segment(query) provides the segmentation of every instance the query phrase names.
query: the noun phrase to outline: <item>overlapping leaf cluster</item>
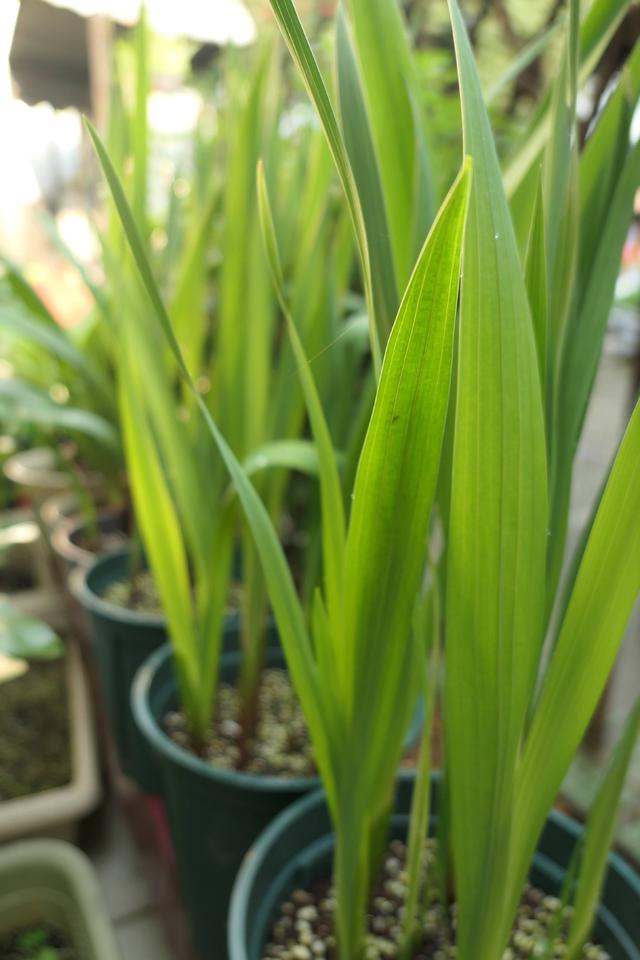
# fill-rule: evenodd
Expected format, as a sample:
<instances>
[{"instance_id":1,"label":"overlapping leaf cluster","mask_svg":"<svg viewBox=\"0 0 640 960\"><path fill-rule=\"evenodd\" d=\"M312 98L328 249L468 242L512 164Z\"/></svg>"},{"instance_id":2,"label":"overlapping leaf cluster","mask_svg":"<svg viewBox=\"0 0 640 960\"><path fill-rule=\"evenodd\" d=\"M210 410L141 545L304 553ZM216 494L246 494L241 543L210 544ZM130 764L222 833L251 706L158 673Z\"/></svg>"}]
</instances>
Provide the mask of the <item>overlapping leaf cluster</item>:
<instances>
[{"instance_id":1,"label":"overlapping leaf cluster","mask_svg":"<svg viewBox=\"0 0 640 960\"><path fill-rule=\"evenodd\" d=\"M134 170L127 178L126 151L97 146L117 202L103 256L121 304L113 312L118 341L117 364L121 421L135 511L148 561L157 583L176 656L182 699L196 739L205 735L214 702L226 610L234 568L241 567L240 625L242 637L241 689L247 725L253 721L264 646L266 603L264 584L252 539L241 523L226 473L196 407L195 396L180 383L180 365L164 347L156 316L165 313L201 402L220 424L233 449L254 479L276 524L281 520L290 470L315 475L318 461L313 446L301 437L305 409L288 340L281 333L276 298L262 251L254 173L259 153L269 158L274 190L301 197L300 206L282 210L281 225L290 257L295 253L291 274L291 304L305 349L313 356L334 340L337 347L318 369L323 392L330 397L333 442L348 451L352 442L346 413L354 402L369 403L366 389L359 398L362 333L355 323L343 324L346 311L343 301L353 253L344 214L334 209L330 188L331 161L320 135L309 126L299 136L297 164L291 163L278 130L282 102L276 52L268 41L249 58L249 70L228 69L217 137L205 147L211 158L224 157L204 172L205 184L196 179L173 282L167 286L153 261L146 209L135 188L146 194L135 167L146 164L143 109L135 111ZM139 287L132 261L141 268L151 303ZM138 77L138 100L145 97L148 84L144 68ZM208 261L217 244L219 264L212 270ZM134 260L121 256L128 239ZM314 582L312 564L301 575ZM136 63L145 65L146 56L139 51Z\"/></svg>"},{"instance_id":2,"label":"overlapping leaf cluster","mask_svg":"<svg viewBox=\"0 0 640 960\"><path fill-rule=\"evenodd\" d=\"M357 960L363 955L365 901L385 836L394 779L408 720L423 682L424 651L416 606L427 564L429 529L436 497L445 528L442 570L428 581L433 609L439 583L444 595L444 713L449 835L458 905L457 949L460 960L493 960L501 955L544 820L600 697L640 584L640 407L633 414L553 620L565 536L572 460L590 393L639 168L628 134L637 99L637 47L580 153L575 132L576 93L626 6L596 1L581 22L578 3L571 3L565 52L554 91L543 104L522 151L503 178L470 45L456 0L449 3L458 67L466 161L413 263L432 216L428 157L412 90L411 54L394 0L352 1L337 20L337 110L333 103L291 0L271 0L274 12L317 110L344 190L360 256L378 384L347 513L333 444L287 287L264 176L258 178L263 241L298 370L316 449L321 493L323 587L315 594L309 626L269 513L234 451L233 428L199 395L150 271L132 215L103 148L96 144L157 320L231 476L255 541L292 678L309 724L336 831L337 931L341 958ZM587 834L570 938L572 956L580 949L592 919L612 828L611 812L637 730L640 710L633 712ZM412 837L424 830L428 755L422 755ZM419 870L412 869L413 903ZM616 151L606 149L614 133Z\"/></svg>"}]
</instances>

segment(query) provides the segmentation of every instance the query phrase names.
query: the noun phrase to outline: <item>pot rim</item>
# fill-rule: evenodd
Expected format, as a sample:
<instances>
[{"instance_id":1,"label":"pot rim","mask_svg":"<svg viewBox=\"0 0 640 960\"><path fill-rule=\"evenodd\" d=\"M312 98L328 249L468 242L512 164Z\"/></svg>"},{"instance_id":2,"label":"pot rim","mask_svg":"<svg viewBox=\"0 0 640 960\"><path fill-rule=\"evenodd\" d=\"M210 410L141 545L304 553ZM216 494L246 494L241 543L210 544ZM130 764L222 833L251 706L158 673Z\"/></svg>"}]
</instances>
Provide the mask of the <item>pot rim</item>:
<instances>
[{"instance_id":1,"label":"pot rim","mask_svg":"<svg viewBox=\"0 0 640 960\"><path fill-rule=\"evenodd\" d=\"M42 445L17 451L9 456L3 463L3 472L10 481L18 486L30 491L46 491L43 498L45 499L70 490L69 476L57 466L54 447ZM101 486L101 475L90 469L83 473L83 482L93 491ZM70 445L73 450L76 445Z\"/></svg>"},{"instance_id":2,"label":"pot rim","mask_svg":"<svg viewBox=\"0 0 640 960\"><path fill-rule=\"evenodd\" d=\"M121 548L117 551L109 551L108 555L104 554L97 554L79 545L73 541L73 536L88 526L85 519L77 513L71 516L63 517L55 523L51 535L51 544L54 552L67 561L87 565L92 564L97 557L103 558L128 549L127 547ZM117 520L125 515L125 507L111 506L97 510L97 521L98 529L103 523L107 523L112 519Z\"/></svg>"},{"instance_id":3,"label":"pot rim","mask_svg":"<svg viewBox=\"0 0 640 960\"><path fill-rule=\"evenodd\" d=\"M130 548L127 546L103 556L97 556L88 567L76 567L69 575L69 589L76 600L86 609L105 618L121 624L136 626L148 626L158 628L166 628L166 619L163 614L145 613L118 606L106 600L93 589L91 583L104 566L112 565L126 558L130 553ZM114 578L109 582L115 582L119 578Z\"/></svg>"},{"instance_id":4,"label":"pot rim","mask_svg":"<svg viewBox=\"0 0 640 960\"><path fill-rule=\"evenodd\" d=\"M291 804L279 813L263 831L248 851L239 870L233 887L229 909L228 944L245 942L244 931L250 896L256 877L269 851L287 831L291 824L302 818L319 806L326 806L325 790L321 787ZM624 882L629 885L635 896L640 900L640 876L618 852L610 851L608 855L608 865L616 870ZM583 830L583 825L574 818L555 808L551 808L546 819L571 835L576 840ZM401 770L398 775L398 781L415 778L415 770ZM433 771L432 781L440 781L441 775L439 771Z\"/></svg>"},{"instance_id":5,"label":"pot rim","mask_svg":"<svg viewBox=\"0 0 640 960\"><path fill-rule=\"evenodd\" d=\"M120 960L121 955L117 944L112 922L107 914L102 893L93 867L86 854L68 842L57 839L35 838L17 841L0 849L0 874L3 878L19 876L24 868L34 865L47 868L68 888L64 894L72 914L80 919L89 947L88 957L92 960ZM48 880L39 884L26 882L18 886L18 890L24 890L27 897L42 896L42 890L55 889ZM3 893L0 897L0 903L7 898Z\"/></svg>"},{"instance_id":6,"label":"pot rim","mask_svg":"<svg viewBox=\"0 0 640 960\"><path fill-rule=\"evenodd\" d=\"M134 717L139 729L157 751L167 760L205 778L234 788L268 793L283 792L307 792L320 782L319 776L291 777L255 774L215 767L174 743L164 732L157 722L150 707L149 694L155 675L173 653L172 645L168 642L151 654L138 670L131 687L131 704ZM223 653L220 660L221 667L232 664L240 659L240 653ZM225 631L234 627L225 625Z\"/></svg>"},{"instance_id":7,"label":"pot rim","mask_svg":"<svg viewBox=\"0 0 640 960\"><path fill-rule=\"evenodd\" d=\"M38 488L45 487L50 488L52 494L66 490L69 485L68 477L60 470L56 468L52 447L40 446L17 451L7 458L3 465L3 472L8 479L15 484L27 488Z\"/></svg>"}]
</instances>

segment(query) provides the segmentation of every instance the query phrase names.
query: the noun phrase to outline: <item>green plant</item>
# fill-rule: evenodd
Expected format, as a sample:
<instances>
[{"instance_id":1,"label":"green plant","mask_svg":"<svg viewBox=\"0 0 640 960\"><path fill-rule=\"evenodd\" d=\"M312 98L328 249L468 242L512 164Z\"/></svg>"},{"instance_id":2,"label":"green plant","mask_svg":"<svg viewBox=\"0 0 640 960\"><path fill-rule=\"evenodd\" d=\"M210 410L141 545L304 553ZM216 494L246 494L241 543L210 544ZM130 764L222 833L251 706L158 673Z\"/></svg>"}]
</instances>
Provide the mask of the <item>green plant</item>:
<instances>
[{"instance_id":1,"label":"green plant","mask_svg":"<svg viewBox=\"0 0 640 960\"><path fill-rule=\"evenodd\" d=\"M275 188L288 191L297 186L303 199L299 211L283 218L288 245L295 254L291 280L292 304L306 349L315 355L332 343L331 357L319 357L319 376L333 392L335 438L349 447L349 435L343 428L359 378L361 325L343 326L343 290L347 282L352 249L344 237L343 217L333 213L329 177L331 168L321 136L311 130L302 135L300 167L292 172L279 164L285 153L274 122L280 110L275 57L269 44L259 51L249 77L231 75L225 112L234 118L233 134L224 141L226 155L219 182L213 179L205 206L187 231L173 289L161 294L154 271L145 219L137 214L133 194L128 205L126 185L94 133L90 130L139 266L142 262L145 284L154 291L153 307L167 316L194 380L200 402L222 422L234 450L250 470L275 522L280 521L290 471L317 474L317 458L312 444L301 437L305 412L290 347L282 332L261 246L255 191L255 166L259 151L272 158ZM123 237L114 221L102 252L124 308L114 319L120 349L117 356L119 405L133 500L149 564L157 584L175 651L182 700L196 744L202 742L208 728L217 687L218 663L234 555L240 546L242 663L239 685L244 703L244 731L249 732L254 721L258 684L264 656L265 590L252 539L239 522L239 511L211 438L195 408L194 396L181 385L175 361L157 338L154 315L121 253ZM222 247L221 263L213 278L209 276L206 253L213 233ZM332 376L337 364L344 378L339 390ZM332 271L318 271L318 259L326 260ZM145 163L144 150L133 160Z\"/></svg>"},{"instance_id":2,"label":"green plant","mask_svg":"<svg viewBox=\"0 0 640 960\"><path fill-rule=\"evenodd\" d=\"M60 326L18 267L5 259L0 261L3 271L0 280L0 323L3 351L10 368L9 375L0 378L4 426L14 431L18 428L35 427L51 442L72 438L78 450L72 464L61 454L60 465L71 471L78 465L100 472L105 479L106 497L117 498L121 496L122 476L122 459L114 398L113 379L108 358L103 351L95 349L94 332L97 317L91 317L78 329L68 330Z\"/></svg>"},{"instance_id":3,"label":"green plant","mask_svg":"<svg viewBox=\"0 0 640 960\"><path fill-rule=\"evenodd\" d=\"M457 4L451 4L460 79L465 147L474 159L476 169L462 284L447 575L445 719L451 782L451 825L460 917L458 937L460 955L493 956L504 944L535 845L547 813L604 686L640 584L639 572L631 560L638 552L638 506L628 497L640 455L640 409L632 418L608 480L563 619L556 627L553 654L547 664L542 651L550 600L546 583L547 493L552 457L547 464L540 366L521 262L478 82ZM577 5L573 5L567 58L577 39ZM549 156L554 157L554 141L550 141Z\"/></svg>"},{"instance_id":4,"label":"green plant","mask_svg":"<svg viewBox=\"0 0 640 960\"><path fill-rule=\"evenodd\" d=\"M256 540L289 668L308 722L338 833L337 878L340 902L339 929L347 956L357 956L367 888L378 852L406 728L417 697L421 644L406 642L426 552L426 536L437 478L451 376L459 262L470 175L468 168L463 171L433 227L407 289L392 336L356 478L349 527L346 533L337 463L316 388L287 305L264 181L260 191L263 221L272 270L283 305L318 453L321 493L325 592L315 594L312 615L312 641L279 539L262 502L194 387L194 395L231 473ZM182 374L193 384L140 249L138 264ZM135 252L138 242L131 216L99 142L95 141ZM397 511L398 485L403 491L404 511Z\"/></svg>"},{"instance_id":5,"label":"green plant","mask_svg":"<svg viewBox=\"0 0 640 960\"><path fill-rule=\"evenodd\" d=\"M64 647L60 639L53 629L46 623L28 616L4 598L0 602L0 684L23 674L28 671L29 661L57 659L63 654Z\"/></svg>"},{"instance_id":6,"label":"green plant","mask_svg":"<svg viewBox=\"0 0 640 960\"><path fill-rule=\"evenodd\" d=\"M358 465L349 518L345 514L337 465L318 393L292 318L264 178L259 178L261 224L269 264L295 355L317 451L322 504L323 588L315 593L309 629L277 535L263 503L195 386L156 288L119 185L99 143L97 147L159 325L231 475L256 542L289 668L308 722L335 827L338 947L344 960L363 957L365 902L384 842L394 779L408 716L422 682L424 649L419 589L426 563L428 534L438 478L446 541L443 569L431 582L432 601L440 581L445 595L444 719L447 772L445 827L452 849L458 914L457 955L463 960L493 960L501 955L542 826L604 686L640 584L640 426L640 405L630 419L551 636L550 656L543 644L556 587L547 550L550 478L554 464L545 409L546 329L538 312L548 293L539 263L557 266L577 243L561 236L556 206L548 199L549 229L540 231L541 203L533 207L530 255L523 264L475 65L457 2L451 0L466 152L470 157L436 218L409 281L384 352L375 402ZM374 356L385 342L375 299L365 212L381 185L357 186L355 147L370 155L374 144L363 124L362 101L354 90L353 60L343 62L343 88L352 92L353 125L342 135L295 9L287 0L272 0L273 7L321 115L353 216L368 294ZM617 798L640 719L640 707L632 715L593 813L576 876L575 913L568 945L573 955L581 949L597 901ZM569 93L569 118L577 81L578 7L573 3L556 101L547 123L561 128ZM546 188L554 198L570 173L573 146L560 135L548 139ZM429 756L423 751L410 845L413 856L424 830ZM455 351L457 294L461 257L462 277ZM360 138L348 149L344 141L357 130ZM549 315L561 322L557 298ZM628 215L621 202L615 227ZM445 443L448 417L452 436L450 449ZM348 26L341 22L343 51Z\"/></svg>"}]
</instances>

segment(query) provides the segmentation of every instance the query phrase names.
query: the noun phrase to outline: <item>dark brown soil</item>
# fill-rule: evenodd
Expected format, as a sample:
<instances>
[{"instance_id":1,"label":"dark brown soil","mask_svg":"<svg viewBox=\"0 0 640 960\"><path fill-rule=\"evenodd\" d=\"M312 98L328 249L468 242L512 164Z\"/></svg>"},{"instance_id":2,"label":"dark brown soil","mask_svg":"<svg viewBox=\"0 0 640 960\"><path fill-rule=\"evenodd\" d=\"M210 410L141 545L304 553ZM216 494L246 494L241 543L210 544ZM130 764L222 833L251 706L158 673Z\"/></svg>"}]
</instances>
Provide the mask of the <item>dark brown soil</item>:
<instances>
[{"instance_id":1,"label":"dark brown soil","mask_svg":"<svg viewBox=\"0 0 640 960\"><path fill-rule=\"evenodd\" d=\"M272 928L270 941L264 949L262 960L337 960L333 921L335 906L334 892L330 880L321 880L307 890L295 890L288 901L282 904L279 915ZM371 899L367 922L366 960L396 960L403 932L402 926L407 883L405 843L394 841L387 848L379 879ZM570 908L564 907L560 924L556 923L561 904L557 897L547 896L539 889L527 885L524 892L509 945L505 951L502 960L528 960L545 955L544 943L550 930L558 930L550 956L555 959L563 956ZM419 899L422 904L419 928L421 932L416 942L412 960L448 960L455 957L456 904L449 904L443 909L432 877L436 846L430 840L426 858L426 888ZM581 956L585 960L609 960L608 954L601 948L587 943Z\"/></svg>"},{"instance_id":2,"label":"dark brown soil","mask_svg":"<svg viewBox=\"0 0 640 960\"><path fill-rule=\"evenodd\" d=\"M34 578L29 574L24 572L7 569L0 566L0 592L10 594L34 588Z\"/></svg>"},{"instance_id":3,"label":"dark brown soil","mask_svg":"<svg viewBox=\"0 0 640 960\"><path fill-rule=\"evenodd\" d=\"M59 929L47 923L42 923L18 929L5 934L0 934L0 960L78 960L78 955L67 936Z\"/></svg>"},{"instance_id":4,"label":"dark brown soil","mask_svg":"<svg viewBox=\"0 0 640 960\"><path fill-rule=\"evenodd\" d=\"M311 744L301 709L286 671L281 669L266 669L262 675L258 707L258 719L255 735L243 742L240 723L241 701L236 687L224 683L219 687L214 718L204 752L206 759L216 767L241 770L248 773L282 776L313 776L316 772ZM165 732L180 746L191 749L191 743L184 714L176 712L165 717Z\"/></svg>"},{"instance_id":5,"label":"dark brown soil","mask_svg":"<svg viewBox=\"0 0 640 960\"><path fill-rule=\"evenodd\" d=\"M36 793L68 783L71 777L67 691L65 663L63 659L47 662L33 662L24 675L4 683L0 688L0 802Z\"/></svg>"},{"instance_id":6,"label":"dark brown soil","mask_svg":"<svg viewBox=\"0 0 640 960\"><path fill-rule=\"evenodd\" d=\"M73 544L78 547L89 552L102 555L119 550L125 546L128 538L125 532L121 530L116 530L108 532L101 532L98 538L90 534L83 529L75 533L70 538Z\"/></svg>"}]
</instances>

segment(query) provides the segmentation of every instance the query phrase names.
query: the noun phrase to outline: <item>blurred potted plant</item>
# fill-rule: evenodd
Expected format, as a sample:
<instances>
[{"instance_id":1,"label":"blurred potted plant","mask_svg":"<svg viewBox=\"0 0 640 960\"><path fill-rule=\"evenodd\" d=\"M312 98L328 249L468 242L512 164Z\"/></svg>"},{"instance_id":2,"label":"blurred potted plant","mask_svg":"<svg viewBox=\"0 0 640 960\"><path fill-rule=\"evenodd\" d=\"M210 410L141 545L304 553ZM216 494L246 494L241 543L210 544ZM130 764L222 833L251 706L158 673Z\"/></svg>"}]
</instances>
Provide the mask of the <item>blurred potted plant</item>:
<instances>
[{"instance_id":1,"label":"blurred potted plant","mask_svg":"<svg viewBox=\"0 0 640 960\"><path fill-rule=\"evenodd\" d=\"M121 505L125 497L121 454L115 406L115 393L108 355L103 343L97 342L96 316L90 317L80 329L67 330L59 325L17 266L3 259L4 274L0 286L0 314L12 375L1 379L0 387L8 417L14 425L37 426L41 435L49 441L50 446L30 447L9 457L4 464L4 472L31 501L44 533L66 562L87 561L87 551L101 551L101 526L108 528L126 524ZM69 513L82 516L83 534L76 530L76 539L85 543L73 543L67 532ZM65 532L56 536L55 531L62 522ZM101 303L101 292L91 285ZM84 548L85 554L78 554L78 548Z\"/></svg>"},{"instance_id":2,"label":"blurred potted plant","mask_svg":"<svg viewBox=\"0 0 640 960\"><path fill-rule=\"evenodd\" d=\"M119 960L120 956L113 931L104 909L103 897L88 859L80 851L60 841L50 840L30 840L5 846L0 853L0 950L2 956L26 960L62 960L70 956L89 960Z\"/></svg>"}]
</instances>

